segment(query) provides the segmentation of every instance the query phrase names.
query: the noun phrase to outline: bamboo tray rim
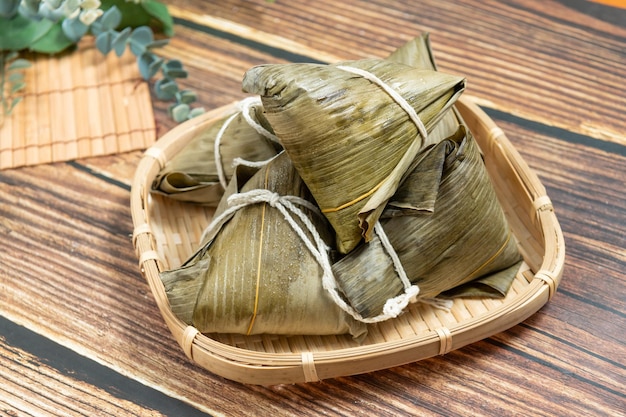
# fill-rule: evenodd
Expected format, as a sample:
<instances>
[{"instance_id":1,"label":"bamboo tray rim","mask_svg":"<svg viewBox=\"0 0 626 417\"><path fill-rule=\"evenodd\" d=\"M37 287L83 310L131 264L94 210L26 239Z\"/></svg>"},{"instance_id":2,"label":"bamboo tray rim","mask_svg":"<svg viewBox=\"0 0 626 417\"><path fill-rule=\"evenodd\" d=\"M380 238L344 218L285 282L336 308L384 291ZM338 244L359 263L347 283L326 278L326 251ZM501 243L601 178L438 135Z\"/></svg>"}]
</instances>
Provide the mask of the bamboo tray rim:
<instances>
[{"instance_id":1,"label":"bamboo tray rim","mask_svg":"<svg viewBox=\"0 0 626 417\"><path fill-rule=\"evenodd\" d=\"M310 351L279 353L250 350L220 342L184 323L172 313L159 274L164 268L164 262L157 251L156 240L150 221L150 190L152 181L170 157L175 154L210 121L234 113L235 103L218 108L175 127L147 149L137 168L131 188L130 205L134 228L133 242L141 271L148 282L161 313L171 332L189 359L209 371L239 382L264 385L317 381L322 379L363 373L396 366L447 353L512 327L535 313L552 298L562 277L565 251L562 233L550 200L537 176L533 173L503 132L476 104L471 96L465 95L457 101L456 106L476 138L483 137L481 148L488 156L496 152L513 172L515 185L521 187L523 196L531 207L527 215L541 237L542 259L532 267L524 261L519 273L529 282L526 288L510 300L480 316L400 339L325 351Z\"/></svg>"}]
</instances>

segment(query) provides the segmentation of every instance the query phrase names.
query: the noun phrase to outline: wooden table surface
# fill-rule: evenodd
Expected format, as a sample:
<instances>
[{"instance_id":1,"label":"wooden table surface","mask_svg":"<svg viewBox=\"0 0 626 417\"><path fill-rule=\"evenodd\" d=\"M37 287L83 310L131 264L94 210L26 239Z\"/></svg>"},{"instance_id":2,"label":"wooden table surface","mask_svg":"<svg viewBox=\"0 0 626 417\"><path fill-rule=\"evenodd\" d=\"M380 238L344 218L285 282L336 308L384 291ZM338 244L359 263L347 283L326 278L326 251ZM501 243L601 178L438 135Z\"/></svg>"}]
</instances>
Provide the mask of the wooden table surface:
<instances>
[{"instance_id":1,"label":"wooden table surface","mask_svg":"<svg viewBox=\"0 0 626 417\"><path fill-rule=\"evenodd\" d=\"M182 60L191 74L182 84L198 91L200 104L209 109L240 99L242 73L253 65L270 62L319 61L382 57L422 31L429 31L440 70L466 76L470 93L504 131L546 187L564 233L567 251L563 280L554 298L535 315L509 330L447 354L388 370L313 383L267 387L242 385L214 375L190 363L169 332L139 269L130 237L133 228L129 208L130 183L142 152L0 171L0 415L90 415L249 416L324 415L328 416L469 415L626 416L626 90L626 2L569 0L445 1L278 0L274 2L237 0L203 1L168 1L176 23L176 35L161 55ZM175 126L166 116L166 104L154 101L159 136Z\"/></svg>"}]
</instances>

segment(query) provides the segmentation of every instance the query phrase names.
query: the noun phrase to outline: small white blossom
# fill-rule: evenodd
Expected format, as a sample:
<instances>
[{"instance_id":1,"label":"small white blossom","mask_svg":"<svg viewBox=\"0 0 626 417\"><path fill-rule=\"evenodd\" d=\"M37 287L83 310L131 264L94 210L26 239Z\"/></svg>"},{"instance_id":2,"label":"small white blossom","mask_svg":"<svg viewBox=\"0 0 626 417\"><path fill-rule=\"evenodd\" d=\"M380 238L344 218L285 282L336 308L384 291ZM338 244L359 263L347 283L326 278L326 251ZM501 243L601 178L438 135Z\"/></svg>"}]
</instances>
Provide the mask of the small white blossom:
<instances>
[{"instance_id":1,"label":"small white blossom","mask_svg":"<svg viewBox=\"0 0 626 417\"><path fill-rule=\"evenodd\" d=\"M103 11L99 9L91 9L89 10L85 10L81 12L79 19L81 22L87 26L91 25L96 20L103 14Z\"/></svg>"},{"instance_id":2,"label":"small white blossom","mask_svg":"<svg viewBox=\"0 0 626 417\"><path fill-rule=\"evenodd\" d=\"M101 1L99 0L84 0L81 4L81 8L84 10L91 10L98 9L101 5Z\"/></svg>"}]
</instances>

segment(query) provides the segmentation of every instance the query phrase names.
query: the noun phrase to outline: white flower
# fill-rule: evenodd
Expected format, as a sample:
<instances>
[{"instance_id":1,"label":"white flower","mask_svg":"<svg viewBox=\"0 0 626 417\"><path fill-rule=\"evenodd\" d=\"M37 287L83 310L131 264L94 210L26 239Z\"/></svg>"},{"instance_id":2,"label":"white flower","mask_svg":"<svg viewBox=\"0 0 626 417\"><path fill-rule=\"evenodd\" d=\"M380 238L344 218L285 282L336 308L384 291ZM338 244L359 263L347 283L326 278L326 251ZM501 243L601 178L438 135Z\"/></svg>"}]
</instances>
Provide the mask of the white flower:
<instances>
[{"instance_id":1,"label":"white flower","mask_svg":"<svg viewBox=\"0 0 626 417\"><path fill-rule=\"evenodd\" d=\"M103 13L103 11L99 9L88 9L90 10L85 10L81 12L79 19L81 22L87 26L91 25L94 21L98 19Z\"/></svg>"},{"instance_id":2,"label":"white flower","mask_svg":"<svg viewBox=\"0 0 626 417\"><path fill-rule=\"evenodd\" d=\"M81 8L84 10L92 10L99 9L101 2L100 0L84 0L81 4Z\"/></svg>"},{"instance_id":3,"label":"white flower","mask_svg":"<svg viewBox=\"0 0 626 417\"><path fill-rule=\"evenodd\" d=\"M82 0L66 0L62 5L63 10L63 14L67 17L71 19L77 17L80 12L80 5Z\"/></svg>"}]
</instances>

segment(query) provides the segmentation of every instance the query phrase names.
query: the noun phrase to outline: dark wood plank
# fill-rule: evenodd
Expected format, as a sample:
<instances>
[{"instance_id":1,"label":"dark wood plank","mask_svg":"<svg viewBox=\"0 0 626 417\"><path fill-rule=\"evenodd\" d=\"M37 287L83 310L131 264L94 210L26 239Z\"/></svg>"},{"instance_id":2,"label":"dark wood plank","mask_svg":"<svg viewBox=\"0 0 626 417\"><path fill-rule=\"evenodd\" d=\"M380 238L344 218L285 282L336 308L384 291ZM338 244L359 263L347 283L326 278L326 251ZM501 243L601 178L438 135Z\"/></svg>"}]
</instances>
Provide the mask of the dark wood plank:
<instances>
[{"instance_id":1,"label":"dark wood plank","mask_svg":"<svg viewBox=\"0 0 626 417\"><path fill-rule=\"evenodd\" d=\"M626 98L620 91L626 65L626 54L623 45L626 34L625 24L617 25L582 13L565 2L499 1L476 2L472 1L457 2L424 1L417 4L404 2L389 4L384 0L372 2L335 2L328 0L313 2L250 2L224 1L212 3L171 1L173 13L187 20L190 15L178 11L192 12L198 21L219 29L237 31L225 23L216 22L215 18L258 30L245 36L260 43L269 37L278 35L303 46L302 50L312 49L344 59L385 56L406 41L424 31L429 31L441 70L463 75L468 78L468 92L481 98L486 105L521 116L608 141L624 143ZM625 16L624 10L615 9L614 15ZM201 20L204 15L210 16L209 20Z\"/></svg>"},{"instance_id":2,"label":"dark wood plank","mask_svg":"<svg viewBox=\"0 0 626 417\"><path fill-rule=\"evenodd\" d=\"M586 16L568 3L500 2L423 2L418 5L382 2L244 2L228 0L221 2L173 2L175 13L192 10L241 25L231 29L221 22L195 26L183 21L164 56L182 59L191 75L181 83L200 92L200 105L211 108L242 98L240 83L243 72L252 65L308 57L319 59L383 56L422 30L431 30L441 68L468 75L472 93L478 96L546 186L564 231L567 248L566 270L559 291L549 304L523 324L488 339L443 356L379 372L313 383L270 387L246 386L223 379L191 364L171 336L138 269L130 238L129 187L141 152L0 172L0 316L27 328L43 340L52 340L103 367L213 415L448 415L623 415L626 353L625 318L626 215L624 138L623 97L619 90L625 62L625 30L610 22ZM52 357L43 362L28 346L16 347L0 336L0 366L8 377L0 382L0 408L7 413L66 415L71 413L129 415L166 414L165 410L135 404L124 395L59 372ZM155 102L159 136L175 126L166 116L166 103ZM512 99L507 91L521 88ZM241 26L259 31L242 33Z\"/></svg>"}]
</instances>

